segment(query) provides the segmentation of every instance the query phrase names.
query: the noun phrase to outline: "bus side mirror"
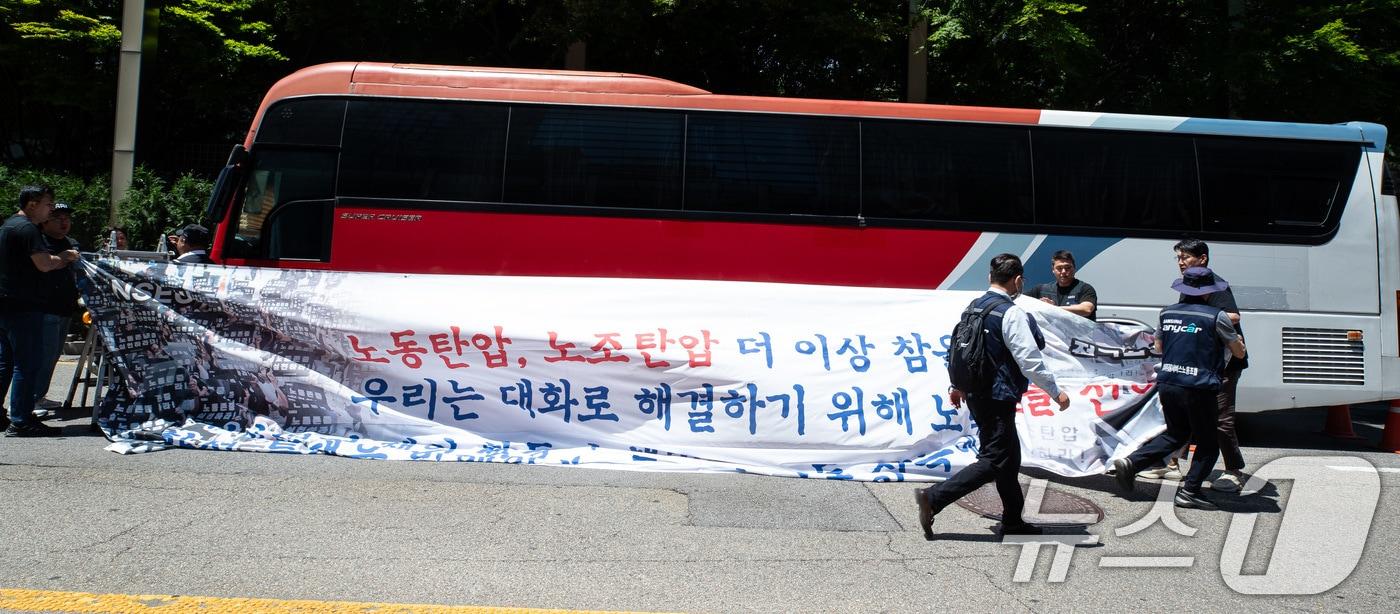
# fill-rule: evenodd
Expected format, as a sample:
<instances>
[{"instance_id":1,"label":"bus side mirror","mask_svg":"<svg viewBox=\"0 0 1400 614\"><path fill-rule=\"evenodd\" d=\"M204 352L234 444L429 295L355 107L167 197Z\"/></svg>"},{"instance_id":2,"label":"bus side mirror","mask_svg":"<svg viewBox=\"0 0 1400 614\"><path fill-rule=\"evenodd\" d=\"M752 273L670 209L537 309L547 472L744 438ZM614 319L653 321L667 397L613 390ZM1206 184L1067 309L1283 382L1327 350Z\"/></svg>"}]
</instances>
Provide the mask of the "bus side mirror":
<instances>
[{"instance_id":1,"label":"bus side mirror","mask_svg":"<svg viewBox=\"0 0 1400 614\"><path fill-rule=\"evenodd\" d=\"M218 176L206 208L205 217L206 225L212 228L222 222L228 210L231 198L241 184L243 176L243 168L250 156L242 145L234 145L226 164Z\"/></svg>"}]
</instances>

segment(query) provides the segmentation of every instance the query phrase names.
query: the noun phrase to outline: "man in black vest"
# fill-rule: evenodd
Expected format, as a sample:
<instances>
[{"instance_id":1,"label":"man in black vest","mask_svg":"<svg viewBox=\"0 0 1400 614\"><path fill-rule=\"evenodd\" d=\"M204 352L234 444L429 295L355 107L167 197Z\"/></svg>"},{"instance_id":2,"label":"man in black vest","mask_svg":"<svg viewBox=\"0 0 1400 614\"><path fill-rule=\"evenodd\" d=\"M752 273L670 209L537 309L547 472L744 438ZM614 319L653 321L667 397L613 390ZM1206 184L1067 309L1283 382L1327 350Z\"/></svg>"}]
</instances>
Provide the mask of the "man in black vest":
<instances>
[{"instance_id":1,"label":"man in black vest","mask_svg":"<svg viewBox=\"0 0 1400 614\"><path fill-rule=\"evenodd\" d=\"M1217 509L1214 503L1203 497L1200 486L1219 458L1217 427L1217 394L1220 389L1228 352L1235 357L1245 356L1245 346L1229 317L1223 310L1208 303L1208 297L1229 287L1228 283L1215 277L1208 267L1191 267L1171 286L1183 295L1183 301L1161 310L1156 346L1162 357L1158 370L1157 387L1167 430L1127 457L1114 462L1115 478L1123 491L1133 490L1136 473L1190 441L1197 444L1190 468L1173 502L1179 507L1209 510Z\"/></svg>"},{"instance_id":2,"label":"man in black vest","mask_svg":"<svg viewBox=\"0 0 1400 614\"><path fill-rule=\"evenodd\" d=\"M1212 489L1218 492L1238 492L1244 482L1243 471L1245 465L1236 428L1235 411L1237 387L1243 370L1248 367L1248 355L1241 357L1232 357L1227 361L1222 377L1222 383L1217 397L1218 419L1217 430L1221 456L1225 469L1223 474L1212 483ZM1204 241L1187 238L1174 245L1178 265L1182 271L1191 267L1210 267L1209 247ZM1229 287L1206 297L1207 304L1222 309L1234 324L1235 332L1243 338L1240 311L1232 291Z\"/></svg>"},{"instance_id":3,"label":"man in black vest","mask_svg":"<svg viewBox=\"0 0 1400 614\"><path fill-rule=\"evenodd\" d=\"M934 539L931 527L935 515L953 502L993 480L1003 505L1002 535L1032 535L1041 533L1040 529L1022 520L1024 500L1018 479L1021 452L1015 424L1016 405L1028 389L1030 380L1053 398L1063 411L1069 404L1069 396L1058 388L1041 355L1045 342L1035 321L1012 301L1024 286L1023 265L1018 256L1002 254L992 258L988 292L972 302L969 309L980 309L989 305L996 305L986 316L983 333L988 355L997 367L995 380L990 389L974 391L949 390L949 399L956 409L965 395L970 411L979 428L979 449L976 461L942 483L915 492L921 526L926 540Z\"/></svg>"}]
</instances>

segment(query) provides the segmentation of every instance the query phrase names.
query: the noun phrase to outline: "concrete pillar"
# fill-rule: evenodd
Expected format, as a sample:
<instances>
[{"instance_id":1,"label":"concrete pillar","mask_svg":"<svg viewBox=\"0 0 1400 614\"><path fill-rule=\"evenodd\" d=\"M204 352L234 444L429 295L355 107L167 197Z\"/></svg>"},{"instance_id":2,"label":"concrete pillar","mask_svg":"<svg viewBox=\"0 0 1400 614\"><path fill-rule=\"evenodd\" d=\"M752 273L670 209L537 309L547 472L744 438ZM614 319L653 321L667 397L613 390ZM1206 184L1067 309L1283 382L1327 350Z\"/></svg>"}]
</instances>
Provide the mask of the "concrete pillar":
<instances>
[{"instance_id":1,"label":"concrete pillar","mask_svg":"<svg viewBox=\"0 0 1400 614\"><path fill-rule=\"evenodd\" d=\"M123 0L122 28L114 135L109 210L109 224L114 225L118 224L119 204L131 184L134 168L140 74L145 14L145 0Z\"/></svg>"},{"instance_id":2,"label":"concrete pillar","mask_svg":"<svg viewBox=\"0 0 1400 614\"><path fill-rule=\"evenodd\" d=\"M928 56L924 46L927 42L928 34L928 21L919 9L919 0L910 0L909 6L911 23L908 45L908 51L907 102L916 103L924 103L927 99Z\"/></svg>"},{"instance_id":3,"label":"concrete pillar","mask_svg":"<svg viewBox=\"0 0 1400 614\"><path fill-rule=\"evenodd\" d=\"M567 48L565 62L565 68L568 70L577 70L581 71L586 69L586 42L580 40L572 42Z\"/></svg>"}]
</instances>

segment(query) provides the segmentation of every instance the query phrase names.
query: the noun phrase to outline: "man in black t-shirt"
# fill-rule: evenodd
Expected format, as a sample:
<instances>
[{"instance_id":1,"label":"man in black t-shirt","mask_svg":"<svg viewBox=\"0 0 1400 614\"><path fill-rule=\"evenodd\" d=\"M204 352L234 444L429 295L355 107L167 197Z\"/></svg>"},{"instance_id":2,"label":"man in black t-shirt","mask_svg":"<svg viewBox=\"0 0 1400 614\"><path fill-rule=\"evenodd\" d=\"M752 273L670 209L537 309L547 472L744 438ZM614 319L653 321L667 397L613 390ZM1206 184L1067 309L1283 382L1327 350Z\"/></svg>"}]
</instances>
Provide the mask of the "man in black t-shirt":
<instances>
[{"instance_id":1,"label":"man in black t-shirt","mask_svg":"<svg viewBox=\"0 0 1400 614\"><path fill-rule=\"evenodd\" d=\"M1225 472L1212 483L1212 489L1221 492L1239 492L1243 479L1242 471L1245 465L1235 426L1235 404L1238 381L1242 371L1249 365L1246 354L1244 357L1230 357L1222 374L1222 384L1217 397L1219 449L1225 465ZM1189 267L1209 267L1209 247L1204 241L1187 238L1174 245L1179 269L1184 272ZM1240 312L1231 288L1210 294L1206 299L1208 305L1221 309L1231 320L1239 337L1243 339L1244 335L1240 321Z\"/></svg>"},{"instance_id":2,"label":"man in black t-shirt","mask_svg":"<svg viewBox=\"0 0 1400 614\"><path fill-rule=\"evenodd\" d=\"M33 409L37 394L36 387L44 358L42 344L43 312L39 297L43 295L43 273L61 269L78 259L78 252L72 249L51 255L37 225L48 218L54 206L53 190L45 186L30 186L22 189L19 197L20 210L0 225L0 329L8 342L7 355L14 371L9 383L9 425L5 432L7 436L49 436L59 434L60 429L46 425L34 418Z\"/></svg>"},{"instance_id":3,"label":"man in black t-shirt","mask_svg":"<svg viewBox=\"0 0 1400 614\"><path fill-rule=\"evenodd\" d=\"M1059 250L1052 255L1052 273L1057 281L1035 286L1025 295L1062 308L1069 312L1095 321L1098 298L1095 290L1091 285L1075 278L1077 269L1073 254L1065 250Z\"/></svg>"}]
</instances>

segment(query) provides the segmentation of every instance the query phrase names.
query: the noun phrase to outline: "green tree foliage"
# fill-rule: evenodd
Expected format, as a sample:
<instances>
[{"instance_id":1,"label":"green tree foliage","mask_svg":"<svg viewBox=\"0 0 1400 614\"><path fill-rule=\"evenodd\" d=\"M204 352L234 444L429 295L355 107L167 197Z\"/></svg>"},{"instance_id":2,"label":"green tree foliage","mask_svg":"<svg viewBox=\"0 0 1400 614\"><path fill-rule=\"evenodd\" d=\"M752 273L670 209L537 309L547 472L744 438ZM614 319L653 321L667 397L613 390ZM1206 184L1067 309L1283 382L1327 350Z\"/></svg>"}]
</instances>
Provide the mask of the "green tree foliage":
<instances>
[{"instance_id":1,"label":"green tree foliage","mask_svg":"<svg viewBox=\"0 0 1400 614\"><path fill-rule=\"evenodd\" d=\"M73 227L71 234L86 250L95 247L102 231L108 224L108 212L109 178L105 175L94 176L48 172L0 165L0 195L4 200L3 214L7 217L18 209L18 195L22 187L30 185L47 185L54 189L56 201L66 203L73 207Z\"/></svg>"},{"instance_id":2,"label":"green tree foliage","mask_svg":"<svg viewBox=\"0 0 1400 614\"><path fill-rule=\"evenodd\" d=\"M396 2L373 0L268 0L273 27L279 34L279 47L299 66L336 61L368 61L544 67L549 65L549 49L536 46L521 33L527 10L519 3L502 0L404 0Z\"/></svg>"},{"instance_id":3,"label":"green tree foliage","mask_svg":"<svg viewBox=\"0 0 1400 614\"><path fill-rule=\"evenodd\" d=\"M0 0L0 78L24 94L0 103L0 138L5 139L0 159L95 172L109 162L121 31L122 0ZM236 131L234 117L244 126L257 98L287 59L272 46L273 32L267 21L259 19L266 0L148 0L146 6L157 15L157 56L143 76L142 114L138 132L144 143L164 145L179 141L226 140Z\"/></svg>"},{"instance_id":4,"label":"green tree foliage","mask_svg":"<svg viewBox=\"0 0 1400 614\"><path fill-rule=\"evenodd\" d=\"M1362 0L1346 2L1156 0L1063 2L1055 0L925 0L920 4L929 20L930 99L955 104L987 104L1098 111L1331 123L1352 120L1379 122L1400 130L1400 114L1394 105L1400 91L1400 0Z\"/></svg>"},{"instance_id":5,"label":"green tree foliage","mask_svg":"<svg viewBox=\"0 0 1400 614\"><path fill-rule=\"evenodd\" d=\"M120 204L121 218L118 225L126 229L132 249L156 249L158 239L173 228L200 221L212 188L212 182L185 173L172 181L165 180L143 165L135 169L132 186ZM0 165L0 193L8 203L4 208L6 217L17 208L17 198L21 187L29 185L48 185L54 189L57 202L67 203L74 208L72 236L80 241L85 249L95 249L102 244L109 219L109 176L50 172Z\"/></svg>"},{"instance_id":6,"label":"green tree foliage","mask_svg":"<svg viewBox=\"0 0 1400 614\"><path fill-rule=\"evenodd\" d=\"M131 188L120 205L121 223L135 249L155 249L158 245L159 239L186 224L200 222L212 188L212 182L186 173L171 181L167 181L145 167L136 167Z\"/></svg>"},{"instance_id":7,"label":"green tree foliage","mask_svg":"<svg viewBox=\"0 0 1400 614\"><path fill-rule=\"evenodd\" d=\"M260 0L169 0L159 12L155 61L147 64L138 130L139 152L170 167L183 158L188 146L204 143L230 143L241 139L267 85L286 70L287 57L274 47L276 37L268 20L272 12Z\"/></svg>"},{"instance_id":8,"label":"green tree foliage","mask_svg":"<svg viewBox=\"0 0 1400 614\"><path fill-rule=\"evenodd\" d=\"M733 93L842 98L893 98L902 90L909 4L887 0L559 0L541 2L518 2L530 8L524 36L554 50L553 65L562 65L565 47L578 40L586 43L589 69L635 72L668 78L720 93Z\"/></svg>"},{"instance_id":9,"label":"green tree foliage","mask_svg":"<svg viewBox=\"0 0 1400 614\"><path fill-rule=\"evenodd\" d=\"M1381 121L1388 117L1391 130L1400 130L1396 106L1400 90L1400 0L1358 0L1350 2L1246 2L1246 8L1235 20L1231 72L1234 77L1232 111L1241 116L1262 119L1332 122L1353 119Z\"/></svg>"},{"instance_id":10,"label":"green tree foliage","mask_svg":"<svg viewBox=\"0 0 1400 614\"><path fill-rule=\"evenodd\" d=\"M1400 0L1299 1L1290 0L951 0L832 0L169 0L147 0L157 11L158 50L144 77L138 156L173 176L185 168L212 174L218 154L197 159L186 148L208 143L215 152L242 137L263 94L279 77L305 66L332 61L370 61L562 68L569 44L584 42L589 70L637 72L676 80L719 93L894 100L904 97L911 9L928 20L928 99L932 102L1115 112L1321 122L1374 121L1400 128ZM108 165L121 0L0 0L0 77L21 95L0 98L0 160L94 172Z\"/></svg>"},{"instance_id":11,"label":"green tree foliage","mask_svg":"<svg viewBox=\"0 0 1400 614\"><path fill-rule=\"evenodd\" d=\"M116 59L121 35L110 15L120 6L118 1L63 2L34 0L0 0L0 76L0 80L23 95L0 97L0 134L10 136L0 158L32 158L71 168L84 167L83 161L97 159L102 145L92 134L105 135L107 146L111 143L110 110L115 89Z\"/></svg>"},{"instance_id":12,"label":"green tree foliage","mask_svg":"<svg viewBox=\"0 0 1400 614\"><path fill-rule=\"evenodd\" d=\"M926 46L930 67L930 100L1008 106L1045 106L1064 97L1094 64L1094 45L1092 37L1082 29L1078 19L1086 9L1084 5L1053 0L1027 0L1023 3L998 0L950 0L945 2L925 2L923 12L929 23L929 38Z\"/></svg>"},{"instance_id":13,"label":"green tree foliage","mask_svg":"<svg viewBox=\"0 0 1400 614\"><path fill-rule=\"evenodd\" d=\"M1140 0L1131 2L1097 2L1074 17L1093 40L1093 50L1082 60L1088 64L1076 68L1082 75L1067 90L1064 97L1045 106L1065 109L1173 115L1228 116L1224 66L1228 53L1226 2L1204 2L1200 0Z\"/></svg>"}]
</instances>

